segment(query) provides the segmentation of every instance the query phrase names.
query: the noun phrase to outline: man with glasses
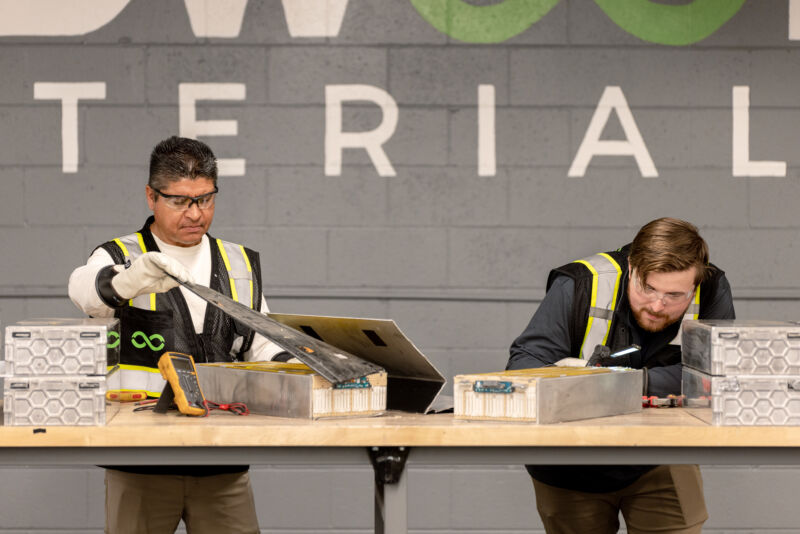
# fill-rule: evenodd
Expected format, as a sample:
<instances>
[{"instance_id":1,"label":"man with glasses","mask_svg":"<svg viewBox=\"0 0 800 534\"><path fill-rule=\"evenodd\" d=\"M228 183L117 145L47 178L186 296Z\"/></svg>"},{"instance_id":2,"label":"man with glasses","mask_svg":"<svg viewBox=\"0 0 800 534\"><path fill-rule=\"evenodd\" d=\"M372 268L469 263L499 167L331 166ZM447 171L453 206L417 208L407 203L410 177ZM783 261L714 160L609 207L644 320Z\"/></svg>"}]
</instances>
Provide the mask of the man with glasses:
<instances>
[{"instance_id":1,"label":"man with glasses","mask_svg":"<svg viewBox=\"0 0 800 534\"><path fill-rule=\"evenodd\" d=\"M735 315L730 286L723 272L709 262L708 246L693 225L683 220L663 218L652 221L641 228L632 243L616 251L597 254L552 270L548 278L546 295L526 329L512 344L507 369L535 368L550 365L572 366L577 365L625 366L644 370L643 395L662 397L681 393L680 323L684 319L734 319ZM621 511L629 533L699 533L707 516L702 489L702 481L698 466L526 466L533 479L538 510L548 533L570 534L617 533ZM640 350L626 356L615 357L611 354L632 345L640 346Z\"/></svg>"},{"instance_id":2,"label":"man with glasses","mask_svg":"<svg viewBox=\"0 0 800 534\"><path fill-rule=\"evenodd\" d=\"M157 368L157 360L166 350L191 354L197 362L248 360L287 360L288 354L266 338L237 323L177 283L172 277L205 285L265 314L268 310L262 291L259 254L238 244L213 238L207 233L213 219L217 192L217 160L208 146L198 141L174 136L159 143L152 151L146 199L152 214L139 231L106 242L95 249L86 264L73 271L69 281L69 297L83 312L95 317L119 317L121 325L121 369L109 377L109 389L158 396L165 384ZM113 466L106 469L106 532L123 533L174 532L182 518L189 533L259 532L247 466Z\"/></svg>"}]
</instances>

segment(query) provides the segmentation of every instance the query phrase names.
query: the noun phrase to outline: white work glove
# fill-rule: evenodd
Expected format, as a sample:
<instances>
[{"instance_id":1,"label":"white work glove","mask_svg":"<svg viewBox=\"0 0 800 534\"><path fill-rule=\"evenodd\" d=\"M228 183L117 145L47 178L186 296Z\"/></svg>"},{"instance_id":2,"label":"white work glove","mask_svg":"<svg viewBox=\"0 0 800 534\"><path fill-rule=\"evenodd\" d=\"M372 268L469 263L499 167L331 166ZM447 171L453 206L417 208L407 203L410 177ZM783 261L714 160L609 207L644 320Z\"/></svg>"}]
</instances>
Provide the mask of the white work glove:
<instances>
[{"instance_id":1,"label":"white work glove","mask_svg":"<svg viewBox=\"0 0 800 534\"><path fill-rule=\"evenodd\" d=\"M587 363L587 360L571 357L567 357L555 362L555 366L560 367L586 367Z\"/></svg>"},{"instance_id":2,"label":"white work glove","mask_svg":"<svg viewBox=\"0 0 800 534\"><path fill-rule=\"evenodd\" d=\"M111 286L118 295L125 299L131 299L143 294L154 293L163 293L179 285L179 283L168 275L172 275L184 282L194 282L192 275L180 262L160 252L147 252L135 259L127 269L120 265L113 266L120 273L111 278Z\"/></svg>"}]
</instances>

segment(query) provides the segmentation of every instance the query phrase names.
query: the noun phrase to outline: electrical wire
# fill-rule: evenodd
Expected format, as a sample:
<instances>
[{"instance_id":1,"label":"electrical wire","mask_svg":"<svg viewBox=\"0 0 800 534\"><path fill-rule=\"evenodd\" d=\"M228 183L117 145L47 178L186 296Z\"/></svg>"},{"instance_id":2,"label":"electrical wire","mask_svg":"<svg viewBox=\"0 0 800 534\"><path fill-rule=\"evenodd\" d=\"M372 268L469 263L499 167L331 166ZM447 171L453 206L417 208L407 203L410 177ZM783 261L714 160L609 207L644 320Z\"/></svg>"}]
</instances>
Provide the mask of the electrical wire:
<instances>
[{"instance_id":1,"label":"electrical wire","mask_svg":"<svg viewBox=\"0 0 800 534\"><path fill-rule=\"evenodd\" d=\"M205 402L207 412L214 410L228 411L236 415L245 416L250 414L249 410L245 403L238 402L223 404L207 400Z\"/></svg>"}]
</instances>

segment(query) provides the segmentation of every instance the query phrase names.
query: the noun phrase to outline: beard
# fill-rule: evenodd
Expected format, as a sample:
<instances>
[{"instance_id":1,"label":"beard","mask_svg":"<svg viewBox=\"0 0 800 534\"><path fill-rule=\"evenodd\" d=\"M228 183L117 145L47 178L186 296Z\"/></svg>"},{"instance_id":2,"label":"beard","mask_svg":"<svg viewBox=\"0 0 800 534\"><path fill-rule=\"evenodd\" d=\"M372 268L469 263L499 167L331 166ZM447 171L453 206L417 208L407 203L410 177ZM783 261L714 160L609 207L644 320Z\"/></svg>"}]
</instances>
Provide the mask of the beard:
<instances>
[{"instance_id":1,"label":"beard","mask_svg":"<svg viewBox=\"0 0 800 534\"><path fill-rule=\"evenodd\" d=\"M641 309L633 311L634 318L639 326L644 330L652 333L661 331L679 320L683 316L684 312L682 312L676 316L661 312L655 312L643 306Z\"/></svg>"}]
</instances>

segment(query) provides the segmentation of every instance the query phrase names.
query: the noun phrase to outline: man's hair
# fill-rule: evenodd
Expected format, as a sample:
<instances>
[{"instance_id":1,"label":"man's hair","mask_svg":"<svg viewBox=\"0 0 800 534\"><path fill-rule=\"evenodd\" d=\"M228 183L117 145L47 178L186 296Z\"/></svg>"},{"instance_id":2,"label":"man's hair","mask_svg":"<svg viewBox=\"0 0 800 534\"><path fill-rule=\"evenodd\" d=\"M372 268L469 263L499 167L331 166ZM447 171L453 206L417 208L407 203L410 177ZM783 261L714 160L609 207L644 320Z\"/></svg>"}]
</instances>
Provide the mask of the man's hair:
<instances>
[{"instance_id":1,"label":"man's hair","mask_svg":"<svg viewBox=\"0 0 800 534\"><path fill-rule=\"evenodd\" d=\"M695 226L688 222L673 218L660 218L648 223L639 230L631 245L629 255L629 265L635 270L640 282L644 284L650 273L667 273L687 270L696 267L695 286L705 280L708 274L709 254L708 247Z\"/></svg>"},{"instance_id":2,"label":"man's hair","mask_svg":"<svg viewBox=\"0 0 800 534\"><path fill-rule=\"evenodd\" d=\"M212 180L215 186L217 181L217 160L210 148L205 143L192 139L173 136L162 141L155 146L151 154L148 185L153 188L161 190L173 182L186 178L191 179L206 178Z\"/></svg>"}]
</instances>

